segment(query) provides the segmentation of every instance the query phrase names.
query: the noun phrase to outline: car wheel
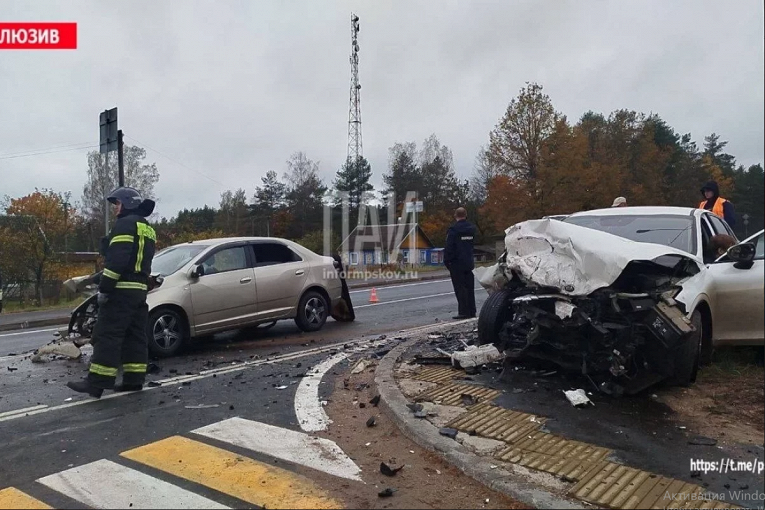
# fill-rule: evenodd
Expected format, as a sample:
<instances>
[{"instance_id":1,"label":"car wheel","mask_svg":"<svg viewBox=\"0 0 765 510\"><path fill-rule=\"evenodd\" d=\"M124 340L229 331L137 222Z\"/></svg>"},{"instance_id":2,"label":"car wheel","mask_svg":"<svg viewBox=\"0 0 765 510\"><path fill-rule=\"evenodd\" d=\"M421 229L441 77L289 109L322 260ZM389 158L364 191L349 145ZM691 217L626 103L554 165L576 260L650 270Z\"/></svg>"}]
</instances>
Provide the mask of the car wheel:
<instances>
[{"instance_id":1,"label":"car wheel","mask_svg":"<svg viewBox=\"0 0 765 510\"><path fill-rule=\"evenodd\" d=\"M514 296L510 291L503 289L492 293L484 303L480 311L477 323L478 333L478 345L483 345L493 343L500 349L500 341L499 334L506 321L508 320L510 311L510 304Z\"/></svg>"},{"instance_id":2,"label":"car wheel","mask_svg":"<svg viewBox=\"0 0 765 510\"><path fill-rule=\"evenodd\" d=\"M318 292L314 291L309 291L302 296L298 305L297 314L295 321L297 325L302 331L309 332L317 331L322 328L327 319L329 311L329 307L324 296Z\"/></svg>"},{"instance_id":3,"label":"car wheel","mask_svg":"<svg viewBox=\"0 0 765 510\"><path fill-rule=\"evenodd\" d=\"M179 352L185 343L188 336L188 325L183 317L177 311L167 308L161 308L151 312L148 323L147 330L149 349L152 354L162 357L172 356Z\"/></svg>"},{"instance_id":4,"label":"car wheel","mask_svg":"<svg viewBox=\"0 0 765 510\"><path fill-rule=\"evenodd\" d=\"M688 335L675 352L674 363L674 376L672 382L676 385L683 386L687 386L695 382L699 366L700 356L704 335L702 316L700 310L695 310L691 317L691 321L696 330Z\"/></svg>"}]
</instances>

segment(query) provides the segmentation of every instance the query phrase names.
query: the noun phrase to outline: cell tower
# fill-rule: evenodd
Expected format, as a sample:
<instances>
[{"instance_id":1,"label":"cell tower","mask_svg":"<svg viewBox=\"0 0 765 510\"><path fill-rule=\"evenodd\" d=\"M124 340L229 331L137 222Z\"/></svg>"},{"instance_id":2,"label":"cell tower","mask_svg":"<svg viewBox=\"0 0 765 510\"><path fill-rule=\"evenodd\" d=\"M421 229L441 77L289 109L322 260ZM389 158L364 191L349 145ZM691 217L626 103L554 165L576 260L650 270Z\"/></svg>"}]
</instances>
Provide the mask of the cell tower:
<instances>
[{"instance_id":1,"label":"cell tower","mask_svg":"<svg viewBox=\"0 0 765 510\"><path fill-rule=\"evenodd\" d=\"M350 62L351 66L350 101L349 112L348 137L348 148L347 157L348 162L355 162L358 158L363 156L361 125L360 90L361 86L359 82L358 68L359 58L358 31L359 33L359 17L351 12L351 35L352 37Z\"/></svg>"}]
</instances>

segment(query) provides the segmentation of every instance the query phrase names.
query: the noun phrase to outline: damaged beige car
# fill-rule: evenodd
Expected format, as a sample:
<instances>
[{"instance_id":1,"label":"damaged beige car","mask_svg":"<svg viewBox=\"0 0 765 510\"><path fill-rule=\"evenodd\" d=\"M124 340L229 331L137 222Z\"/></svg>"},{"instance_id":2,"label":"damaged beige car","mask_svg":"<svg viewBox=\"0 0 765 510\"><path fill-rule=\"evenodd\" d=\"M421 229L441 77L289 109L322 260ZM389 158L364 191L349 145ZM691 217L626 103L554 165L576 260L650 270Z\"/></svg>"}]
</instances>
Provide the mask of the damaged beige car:
<instances>
[{"instance_id":1,"label":"damaged beige car","mask_svg":"<svg viewBox=\"0 0 765 510\"><path fill-rule=\"evenodd\" d=\"M479 344L493 343L511 362L527 358L548 360L567 370L581 373L603 392L611 394L636 393L664 379L679 386L694 383L699 365L710 359L713 346L723 344L763 345L763 275L762 232L731 248L725 256L717 260L705 257L708 239L716 233L733 233L728 226L705 210L668 207L633 207L576 213L560 221L545 219L519 223L506 230L506 250L495 266L475 272L481 283L491 294L481 309L478 321Z\"/></svg>"}]
</instances>

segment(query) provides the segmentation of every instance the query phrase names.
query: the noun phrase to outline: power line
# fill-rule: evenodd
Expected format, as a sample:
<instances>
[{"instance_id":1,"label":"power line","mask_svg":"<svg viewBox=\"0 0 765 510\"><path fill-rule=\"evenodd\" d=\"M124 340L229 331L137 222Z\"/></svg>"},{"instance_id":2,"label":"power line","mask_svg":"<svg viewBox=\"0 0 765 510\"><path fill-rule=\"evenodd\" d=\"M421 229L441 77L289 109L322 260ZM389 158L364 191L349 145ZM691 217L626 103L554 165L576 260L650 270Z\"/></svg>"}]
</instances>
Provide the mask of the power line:
<instances>
[{"instance_id":1,"label":"power line","mask_svg":"<svg viewBox=\"0 0 765 510\"><path fill-rule=\"evenodd\" d=\"M71 143L61 144L40 148L15 151L14 152L0 153L0 156L10 156L23 154L42 151L46 151L50 149L66 148L90 144L90 142L82 142L78 143Z\"/></svg>"},{"instance_id":2,"label":"power line","mask_svg":"<svg viewBox=\"0 0 765 510\"><path fill-rule=\"evenodd\" d=\"M160 155L186 169L196 173L221 186L225 188L224 184L214 179L200 171L190 167L182 163L176 159L158 150L153 148L142 142L126 134L123 136L132 140L141 146L146 148Z\"/></svg>"},{"instance_id":3,"label":"power line","mask_svg":"<svg viewBox=\"0 0 765 510\"><path fill-rule=\"evenodd\" d=\"M35 156L58 153L72 151L88 149L99 147L98 144L80 144L76 146L65 146L57 148L39 149L35 151L31 151L16 153L9 153L0 155L0 160L14 159L19 158Z\"/></svg>"}]
</instances>

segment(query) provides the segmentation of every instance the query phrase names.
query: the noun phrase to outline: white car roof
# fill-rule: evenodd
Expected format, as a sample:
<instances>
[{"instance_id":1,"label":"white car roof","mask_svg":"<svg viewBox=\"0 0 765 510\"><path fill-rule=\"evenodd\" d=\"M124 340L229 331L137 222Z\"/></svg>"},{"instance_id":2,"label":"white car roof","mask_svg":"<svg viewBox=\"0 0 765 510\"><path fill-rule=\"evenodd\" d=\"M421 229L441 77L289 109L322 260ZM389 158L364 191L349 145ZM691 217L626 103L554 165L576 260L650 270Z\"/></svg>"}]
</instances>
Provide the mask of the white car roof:
<instances>
[{"instance_id":1,"label":"white car roof","mask_svg":"<svg viewBox=\"0 0 765 510\"><path fill-rule=\"evenodd\" d=\"M628 215L671 215L684 216L697 215L703 213L702 209L683 207L655 206L634 206L632 207L619 207L599 209L584 211L571 214L569 217L588 216Z\"/></svg>"}]
</instances>

